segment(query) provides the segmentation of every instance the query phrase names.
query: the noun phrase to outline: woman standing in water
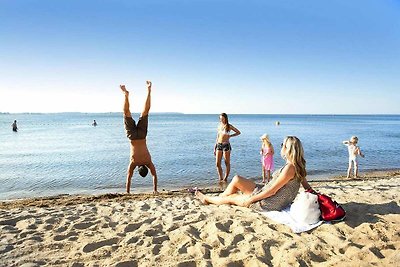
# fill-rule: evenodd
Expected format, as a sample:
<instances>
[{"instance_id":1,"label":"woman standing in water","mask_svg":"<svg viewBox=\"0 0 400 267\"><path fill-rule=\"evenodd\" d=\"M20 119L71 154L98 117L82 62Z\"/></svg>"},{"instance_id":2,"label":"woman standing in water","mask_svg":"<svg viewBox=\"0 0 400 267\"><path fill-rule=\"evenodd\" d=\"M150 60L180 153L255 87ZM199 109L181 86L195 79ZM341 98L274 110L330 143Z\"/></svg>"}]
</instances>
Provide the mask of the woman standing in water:
<instances>
[{"instance_id":1,"label":"woman standing in water","mask_svg":"<svg viewBox=\"0 0 400 267\"><path fill-rule=\"evenodd\" d=\"M229 141L230 137L238 136L241 132L236 128L233 125L229 124L228 117L226 113L221 113L219 117L220 123L217 130L217 134L216 143L214 147L214 154L216 157L216 165L220 182L227 182L228 177L230 172L230 156L232 148ZM224 157L226 167L226 171L224 176L223 171L221 165L222 157ZM231 134L231 131L235 133Z\"/></svg>"}]
</instances>

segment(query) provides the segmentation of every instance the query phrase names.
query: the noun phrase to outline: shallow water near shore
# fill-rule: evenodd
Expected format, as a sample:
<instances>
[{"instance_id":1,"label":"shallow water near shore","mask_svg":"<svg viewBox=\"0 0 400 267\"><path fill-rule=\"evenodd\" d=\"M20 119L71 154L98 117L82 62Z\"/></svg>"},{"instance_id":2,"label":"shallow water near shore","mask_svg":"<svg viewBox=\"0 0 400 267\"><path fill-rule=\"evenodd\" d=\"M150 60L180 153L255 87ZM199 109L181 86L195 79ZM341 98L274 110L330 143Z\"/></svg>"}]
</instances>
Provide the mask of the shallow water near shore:
<instances>
[{"instance_id":1,"label":"shallow water near shore","mask_svg":"<svg viewBox=\"0 0 400 267\"><path fill-rule=\"evenodd\" d=\"M0 200L63 194L85 194L116 193L124 191L126 168L129 162L129 143L125 136L121 113L58 113L56 114L0 114L0 196ZM269 134L276 151L274 159L276 168L281 166L285 163L279 155L280 144L286 135L295 135L303 141L307 163L308 178L321 180L346 173L348 156L346 147L341 143L354 135L359 136L359 145L366 157L360 159L360 171L398 169L400 160L400 115L230 115L230 122L242 132L240 136L232 138L231 177L236 174L260 180L261 170L259 150L261 145L259 138L263 133ZM216 186L218 181L214 160L213 150L218 122L218 115L158 114L151 114L149 119L148 146L158 172L159 190L169 190L197 186ZM135 173L132 183L132 192L152 191L152 181L149 175L145 179ZM11 122L18 120L19 133L14 133L11 129ZM97 127L90 126L94 119L99 123ZM274 123L280 121L279 127Z\"/></svg>"}]
</instances>

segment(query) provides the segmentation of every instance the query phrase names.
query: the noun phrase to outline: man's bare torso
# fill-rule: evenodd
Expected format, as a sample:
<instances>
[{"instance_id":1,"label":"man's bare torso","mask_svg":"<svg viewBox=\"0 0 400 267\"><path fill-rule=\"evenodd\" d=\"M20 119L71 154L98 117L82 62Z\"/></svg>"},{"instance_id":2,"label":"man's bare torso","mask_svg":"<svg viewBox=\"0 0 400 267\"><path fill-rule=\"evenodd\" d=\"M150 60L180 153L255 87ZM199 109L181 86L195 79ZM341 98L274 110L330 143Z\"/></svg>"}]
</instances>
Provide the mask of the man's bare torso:
<instances>
[{"instance_id":1,"label":"man's bare torso","mask_svg":"<svg viewBox=\"0 0 400 267\"><path fill-rule=\"evenodd\" d=\"M145 165L151 163L151 156L147 148L146 139L142 139L138 140L131 140L131 162L135 164L136 165Z\"/></svg>"}]
</instances>

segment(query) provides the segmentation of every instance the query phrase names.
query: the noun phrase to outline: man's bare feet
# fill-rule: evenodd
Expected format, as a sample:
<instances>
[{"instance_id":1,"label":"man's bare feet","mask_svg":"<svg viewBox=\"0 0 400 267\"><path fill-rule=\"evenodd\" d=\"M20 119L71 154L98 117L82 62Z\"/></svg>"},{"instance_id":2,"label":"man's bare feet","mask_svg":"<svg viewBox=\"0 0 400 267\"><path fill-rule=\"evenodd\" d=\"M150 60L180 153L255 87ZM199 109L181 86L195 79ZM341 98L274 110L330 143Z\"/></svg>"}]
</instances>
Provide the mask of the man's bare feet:
<instances>
[{"instance_id":1,"label":"man's bare feet","mask_svg":"<svg viewBox=\"0 0 400 267\"><path fill-rule=\"evenodd\" d=\"M153 83L149 80L146 81L147 88L150 93L152 85L152 84Z\"/></svg>"},{"instance_id":2,"label":"man's bare feet","mask_svg":"<svg viewBox=\"0 0 400 267\"><path fill-rule=\"evenodd\" d=\"M127 91L125 85L120 85L120 88L126 96L129 96L129 91Z\"/></svg>"},{"instance_id":3,"label":"man's bare feet","mask_svg":"<svg viewBox=\"0 0 400 267\"><path fill-rule=\"evenodd\" d=\"M195 194L196 198L198 198L202 203L208 205L206 204L210 204L206 201L205 197L206 198L204 194L199 191L196 191Z\"/></svg>"}]
</instances>

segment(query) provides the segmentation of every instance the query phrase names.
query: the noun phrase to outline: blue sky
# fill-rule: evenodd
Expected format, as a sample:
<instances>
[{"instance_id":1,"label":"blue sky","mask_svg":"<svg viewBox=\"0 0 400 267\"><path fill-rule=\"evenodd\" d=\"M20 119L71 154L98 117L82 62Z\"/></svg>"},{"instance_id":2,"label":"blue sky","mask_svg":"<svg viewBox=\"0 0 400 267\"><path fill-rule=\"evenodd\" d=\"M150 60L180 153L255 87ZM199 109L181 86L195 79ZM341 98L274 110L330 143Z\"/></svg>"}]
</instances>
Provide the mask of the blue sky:
<instances>
[{"instance_id":1,"label":"blue sky","mask_svg":"<svg viewBox=\"0 0 400 267\"><path fill-rule=\"evenodd\" d=\"M122 97L117 85L124 83L132 92L132 111L141 111L144 99L146 78L153 81L152 112L212 113L319 114L400 114L400 7L400 1L252 1L202 1L198 0L186 1L90 1L0 0L0 112L63 112L67 111L98 112L121 111Z\"/></svg>"}]
</instances>

